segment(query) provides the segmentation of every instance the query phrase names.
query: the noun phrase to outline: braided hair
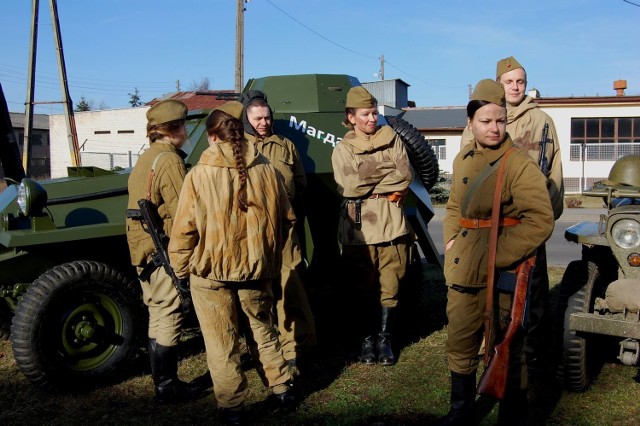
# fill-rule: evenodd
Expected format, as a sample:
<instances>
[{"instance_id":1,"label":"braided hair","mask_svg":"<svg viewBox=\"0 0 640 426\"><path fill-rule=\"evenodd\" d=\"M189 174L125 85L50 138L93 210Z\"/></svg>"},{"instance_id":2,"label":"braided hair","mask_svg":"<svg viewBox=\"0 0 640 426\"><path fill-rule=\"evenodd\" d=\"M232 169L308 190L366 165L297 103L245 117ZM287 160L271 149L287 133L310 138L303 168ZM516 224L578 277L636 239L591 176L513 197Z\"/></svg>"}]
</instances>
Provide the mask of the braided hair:
<instances>
[{"instance_id":1,"label":"braided hair","mask_svg":"<svg viewBox=\"0 0 640 426\"><path fill-rule=\"evenodd\" d=\"M250 204L247 199L247 182L248 176L244 157L244 153L247 145L244 141L244 131L242 122L221 110L214 110L207 119L206 124L207 134L216 136L222 140L231 144L240 181L240 187L236 198L239 206L242 211L246 212Z\"/></svg>"}]
</instances>

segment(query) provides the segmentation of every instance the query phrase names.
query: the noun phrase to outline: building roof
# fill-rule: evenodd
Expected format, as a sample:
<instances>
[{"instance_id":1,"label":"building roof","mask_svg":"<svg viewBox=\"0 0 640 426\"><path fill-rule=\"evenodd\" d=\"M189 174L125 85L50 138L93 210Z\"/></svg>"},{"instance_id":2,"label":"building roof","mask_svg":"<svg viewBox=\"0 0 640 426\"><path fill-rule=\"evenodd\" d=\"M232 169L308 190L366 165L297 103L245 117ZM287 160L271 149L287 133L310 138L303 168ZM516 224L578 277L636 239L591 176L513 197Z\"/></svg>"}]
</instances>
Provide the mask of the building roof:
<instances>
[{"instance_id":1,"label":"building roof","mask_svg":"<svg viewBox=\"0 0 640 426\"><path fill-rule=\"evenodd\" d=\"M191 91L185 92L183 91L167 94L149 101L145 105L150 106L162 100L171 99L179 100L186 104L189 111L203 109L213 109L221 105L230 100L236 100L235 92L232 90L209 90L207 91Z\"/></svg>"},{"instance_id":2,"label":"building roof","mask_svg":"<svg viewBox=\"0 0 640 426\"><path fill-rule=\"evenodd\" d=\"M33 114L33 128L36 129L49 130L49 116L45 114ZM13 128L20 128L24 129L25 125L25 113L20 113L10 112L10 118Z\"/></svg>"},{"instance_id":3,"label":"building roof","mask_svg":"<svg viewBox=\"0 0 640 426\"><path fill-rule=\"evenodd\" d=\"M466 107L433 107L431 108L412 108L406 109L402 117L406 121L410 123L416 128L421 131L432 130L462 130L467 124Z\"/></svg>"}]
</instances>

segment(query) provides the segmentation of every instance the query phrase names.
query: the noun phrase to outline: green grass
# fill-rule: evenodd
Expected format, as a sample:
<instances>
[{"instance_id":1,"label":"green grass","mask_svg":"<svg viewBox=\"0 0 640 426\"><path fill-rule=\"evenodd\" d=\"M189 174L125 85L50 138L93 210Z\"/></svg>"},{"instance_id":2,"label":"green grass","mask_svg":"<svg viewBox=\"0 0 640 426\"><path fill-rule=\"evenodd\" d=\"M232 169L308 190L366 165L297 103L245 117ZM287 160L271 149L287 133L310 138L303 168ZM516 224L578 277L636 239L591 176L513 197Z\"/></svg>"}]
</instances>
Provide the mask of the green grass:
<instances>
[{"instance_id":1,"label":"green grass","mask_svg":"<svg viewBox=\"0 0 640 426\"><path fill-rule=\"evenodd\" d=\"M304 385L306 396L298 411L285 417L273 415L265 404L268 394L255 370L247 371L251 389L247 406L251 424L264 425L414 425L433 424L448 411L449 377L445 359L446 319L444 312L446 297L441 270L429 266L424 269L422 284L413 283L405 288L403 314L399 321L402 331L395 339L402 347L397 365L392 367L366 366L357 363L348 337L341 334L341 326L349 316L340 303L330 303L341 294L331 289L311 289L310 293L319 326L320 345L306 369ZM16 368L9 342L0 343L0 425L148 424L159 425L216 424L216 404L212 395L191 403L158 407L153 402L152 384L148 371L139 368L119 383L75 395L46 393L32 386ZM529 425L637 425L640 418L640 387L637 368L622 366L612 360L604 365L595 382L585 393L573 393L562 391L549 372L530 389ZM197 332L192 331L185 336L184 346L190 350L180 363L180 375L186 379L194 378L206 370L206 361ZM482 403L481 407L486 416L480 424L486 425L495 424L498 406ZM549 268L553 288L561 280L563 268Z\"/></svg>"}]
</instances>

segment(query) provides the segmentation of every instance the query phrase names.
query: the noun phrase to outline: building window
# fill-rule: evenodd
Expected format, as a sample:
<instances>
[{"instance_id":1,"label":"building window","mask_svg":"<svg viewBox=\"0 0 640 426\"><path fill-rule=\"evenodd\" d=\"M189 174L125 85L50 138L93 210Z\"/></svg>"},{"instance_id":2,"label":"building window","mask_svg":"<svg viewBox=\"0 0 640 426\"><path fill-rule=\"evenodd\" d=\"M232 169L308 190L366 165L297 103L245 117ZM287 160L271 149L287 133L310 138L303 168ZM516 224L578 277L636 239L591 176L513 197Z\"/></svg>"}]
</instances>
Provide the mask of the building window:
<instances>
[{"instance_id":1,"label":"building window","mask_svg":"<svg viewBox=\"0 0 640 426\"><path fill-rule=\"evenodd\" d=\"M614 161L624 155L631 154L640 154L640 117L621 117L619 118L572 118L571 123L571 136L570 157L571 161Z\"/></svg>"},{"instance_id":2,"label":"building window","mask_svg":"<svg viewBox=\"0 0 640 426\"><path fill-rule=\"evenodd\" d=\"M98 135L99 134L111 134L111 131L107 130L102 130L98 131L99 130L95 131L94 130L94 134Z\"/></svg>"},{"instance_id":3,"label":"building window","mask_svg":"<svg viewBox=\"0 0 640 426\"><path fill-rule=\"evenodd\" d=\"M446 160L446 140L444 139L426 139L429 144L432 148L438 160Z\"/></svg>"},{"instance_id":4,"label":"building window","mask_svg":"<svg viewBox=\"0 0 640 426\"><path fill-rule=\"evenodd\" d=\"M118 130L117 133L120 134L133 134L134 132L134 130Z\"/></svg>"}]
</instances>

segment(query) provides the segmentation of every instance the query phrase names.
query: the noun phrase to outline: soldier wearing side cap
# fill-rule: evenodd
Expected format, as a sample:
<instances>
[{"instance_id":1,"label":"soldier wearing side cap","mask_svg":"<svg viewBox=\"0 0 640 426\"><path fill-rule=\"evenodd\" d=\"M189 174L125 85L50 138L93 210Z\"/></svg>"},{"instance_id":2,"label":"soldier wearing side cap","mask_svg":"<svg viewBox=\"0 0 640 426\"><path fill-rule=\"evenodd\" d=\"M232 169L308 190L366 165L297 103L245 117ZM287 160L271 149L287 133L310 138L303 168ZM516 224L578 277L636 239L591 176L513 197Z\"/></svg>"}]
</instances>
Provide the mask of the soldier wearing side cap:
<instances>
[{"instance_id":1,"label":"soldier wearing side cap","mask_svg":"<svg viewBox=\"0 0 640 426\"><path fill-rule=\"evenodd\" d=\"M180 149L187 140L185 123L187 108L185 104L177 100L163 100L152 106L147 112L147 134L151 146L141 155L131 173L128 183L129 198L128 209L138 209L137 200L148 199L156 205L164 227L165 234L170 235L177 208L178 198L186 172L184 161L184 154ZM181 381L178 377L178 347L184 315L178 294L170 278L161 266L153 272L148 281L140 281L144 302L149 310L148 347L156 398L160 402L169 402L194 399L202 395L202 389L197 385ZM132 264L138 268L138 274L148 264L155 249L151 236L143 229L140 221L127 218L127 227L126 232Z\"/></svg>"},{"instance_id":2,"label":"soldier wearing side cap","mask_svg":"<svg viewBox=\"0 0 640 426\"><path fill-rule=\"evenodd\" d=\"M377 100L363 87L357 86L350 89L347 95L344 124L349 130L334 150L332 156L333 171L339 194L344 198L341 208L338 229L338 239L342 246L342 256L348 278L347 283L359 286L358 307L364 309L360 319L361 332L364 338L361 346L360 361L367 364L393 365L397 361L392 349L391 338L398 301L399 286L407 271L410 247L415 237L404 214L402 202L413 176L409 158L402 141L390 126L378 126Z\"/></svg>"},{"instance_id":3,"label":"soldier wearing side cap","mask_svg":"<svg viewBox=\"0 0 640 426\"><path fill-rule=\"evenodd\" d=\"M247 315L253 336L257 343L264 378L271 389L274 408L286 412L295 409L297 400L288 366L282 353L272 315L273 301L272 284L280 275L283 247L291 236L295 217L282 182L273 165L251 145L246 142L241 120L242 104L233 100L212 111L206 123L209 145L196 165L187 174L180 196L168 250L176 275L180 278L189 278L194 308L199 321L207 352L207 362L214 384L214 391L221 419L226 424L243 424L243 407L249 392L248 382L240 364L238 325L238 308Z\"/></svg>"},{"instance_id":4,"label":"soldier wearing side cap","mask_svg":"<svg viewBox=\"0 0 640 426\"><path fill-rule=\"evenodd\" d=\"M470 425L475 417L473 410L476 391L476 373L478 366L478 354L483 334L483 316L486 304L488 280L488 252L494 194L497 182L498 167L504 167L499 212L501 218L497 244L495 266L498 271L511 271L549 238L553 229L553 213L546 189L546 179L535 163L525 151L515 147L506 130L507 114L504 89L502 85L486 78L477 84L467 106L468 128L473 131L474 139L454 158L453 169L454 177L443 223L443 234L445 249L445 280L448 287L447 299L448 335L445 348L451 376L451 408L441 425ZM500 403L498 424L513 425L526 423L527 391L526 363L522 351L523 335L519 334L512 340L508 369L507 396ZM495 343L499 343L509 323L513 292L494 285Z\"/></svg>"},{"instance_id":5,"label":"soldier wearing side cap","mask_svg":"<svg viewBox=\"0 0 640 426\"><path fill-rule=\"evenodd\" d=\"M564 195L563 176L559 141L553 120L539 108L534 99L526 94L527 74L524 68L512 55L511 56L498 61L496 69L496 81L504 85L507 105L507 132L516 146L526 150L533 159L540 164L540 142L542 138L544 126L548 124L547 146L545 151L548 168L547 187L556 220L562 215L564 203ZM538 250L531 285L528 332L525 344L525 351L534 379L539 368L545 364L545 341L550 337L549 280L547 270L546 248L543 244ZM474 137L467 126L463 133L461 147L467 145Z\"/></svg>"}]
</instances>

